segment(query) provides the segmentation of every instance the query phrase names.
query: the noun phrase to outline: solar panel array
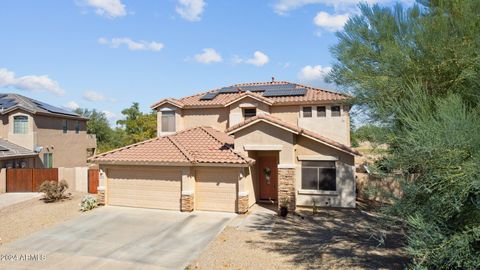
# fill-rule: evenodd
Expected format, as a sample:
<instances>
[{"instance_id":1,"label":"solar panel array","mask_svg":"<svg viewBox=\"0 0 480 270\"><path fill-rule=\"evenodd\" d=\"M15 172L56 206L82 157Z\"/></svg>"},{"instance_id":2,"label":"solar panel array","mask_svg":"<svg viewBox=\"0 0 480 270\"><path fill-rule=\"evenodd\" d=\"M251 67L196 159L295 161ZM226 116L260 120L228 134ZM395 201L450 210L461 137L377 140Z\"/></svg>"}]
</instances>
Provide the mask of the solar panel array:
<instances>
[{"instance_id":1,"label":"solar panel array","mask_svg":"<svg viewBox=\"0 0 480 270\"><path fill-rule=\"evenodd\" d=\"M7 95L1 95L0 98L0 108L3 108L5 110L18 104L15 100L11 98L7 98Z\"/></svg>"},{"instance_id":2,"label":"solar panel array","mask_svg":"<svg viewBox=\"0 0 480 270\"><path fill-rule=\"evenodd\" d=\"M210 100L214 99L217 95L221 94L230 93L238 93L239 91L262 92L263 96L266 97L292 96L304 96L308 90L304 88L298 88L293 84L285 84L275 85L261 85L239 86L231 86L222 88L216 92L207 93L199 99L202 100Z\"/></svg>"},{"instance_id":3,"label":"solar panel array","mask_svg":"<svg viewBox=\"0 0 480 270\"><path fill-rule=\"evenodd\" d=\"M48 111L48 112L61 114L73 116L78 116L78 115L70 111L69 111L56 107L50 105L39 101L33 100L32 100L36 105L43 109Z\"/></svg>"}]
</instances>

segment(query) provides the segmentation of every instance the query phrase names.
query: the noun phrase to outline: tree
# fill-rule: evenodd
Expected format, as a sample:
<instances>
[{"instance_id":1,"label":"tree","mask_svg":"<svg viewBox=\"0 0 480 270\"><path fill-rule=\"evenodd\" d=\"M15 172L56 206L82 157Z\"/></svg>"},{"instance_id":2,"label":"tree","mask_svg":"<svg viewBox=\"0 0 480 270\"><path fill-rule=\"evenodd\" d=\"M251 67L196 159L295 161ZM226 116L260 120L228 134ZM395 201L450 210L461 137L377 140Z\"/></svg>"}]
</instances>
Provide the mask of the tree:
<instances>
[{"instance_id":1,"label":"tree","mask_svg":"<svg viewBox=\"0 0 480 270\"><path fill-rule=\"evenodd\" d=\"M398 175L403 187L403 195L384 209L386 221L402 220L407 227L407 251L411 255L413 266L419 269L477 269L480 264L480 143L479 101L480 97L480 0L425 0L410 8L405 9L399 4L392 8L383 8L379 6L360 5L360 14L349 19L342 32L337 33L340 42L331 49L336 61L329 76L330 80L353 91L359 104L368 108L371 119L385 127L384 132L390 146L388 155L382 161L382 165Z\"/></svg>"},{"instance_id":2,"label":"tree","mask_svg":"<svg viewBox=\"0 0 480 270\"><path fill-rule=\"evenodd\" d=\"M106 116L103 112L98 111L95 109L92 110L79 108L73 111L74 112L90 119L87 122L87 133L96 135L97 143L98 148L100 152L110 148L112 134L113 132L109 124L108 120Z\"/></svg>"},{"instance_id":3,"label":"tree","mask_svg":"<svg viewBox=\"0 0 480 270\"><path fill-rule=\"evenodd\" d=\"M134 102L131 107L122 110L122 113L125 117L125 119L119 120L118 119L117 124L122 125L125 129L126 134L128 143L134 143L146 140L152 138L156 137L156 115L153 111L149 113L145 114L140 111L139 107L139 103Z\"/></svg>"}]
</instances>

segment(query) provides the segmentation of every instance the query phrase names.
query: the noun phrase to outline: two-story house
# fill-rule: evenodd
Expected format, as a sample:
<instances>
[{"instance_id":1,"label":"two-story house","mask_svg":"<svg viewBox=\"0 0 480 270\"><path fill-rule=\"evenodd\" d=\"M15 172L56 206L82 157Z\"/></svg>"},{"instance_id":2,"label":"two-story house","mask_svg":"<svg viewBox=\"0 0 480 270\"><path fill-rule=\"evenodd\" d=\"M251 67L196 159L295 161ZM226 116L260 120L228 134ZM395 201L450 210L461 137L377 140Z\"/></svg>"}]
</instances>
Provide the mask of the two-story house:
<instances>
[{"instance_id":1,"label":"two-story house","mask_svg":"<svg viewBox=\"0 0 480 270\"><path fill-rule=\"evenodd\" d=\"M298 205L312 206L355 207L354 156L359 153L350 147L349 106L344 102L351 97L342 94L293 83L273 82L238 84L178 99L169 98L158 101L152 107L158 114L158 138L132 145L93 157L91 161L97 163L106 174L106 204L116 205L170 209L186 211L199 210L225 211L244 213L255 203L263 201L278 203L287 200L291 210Z\"/></svg>"},{"instance_id":2,"label":"two-story house","mask_svg":"<svg viewBox=\"0 0 480 270\"><path fill-rule=\"evenodd\" d=\"M96 147L96 137L86 133L86 123L88 119L64 109L60 108L17 94L0 94L0 161L2 168L42 168L65 167L82 167L87 165L87 158L94 155Z\"/></svg>"}]
</instances>

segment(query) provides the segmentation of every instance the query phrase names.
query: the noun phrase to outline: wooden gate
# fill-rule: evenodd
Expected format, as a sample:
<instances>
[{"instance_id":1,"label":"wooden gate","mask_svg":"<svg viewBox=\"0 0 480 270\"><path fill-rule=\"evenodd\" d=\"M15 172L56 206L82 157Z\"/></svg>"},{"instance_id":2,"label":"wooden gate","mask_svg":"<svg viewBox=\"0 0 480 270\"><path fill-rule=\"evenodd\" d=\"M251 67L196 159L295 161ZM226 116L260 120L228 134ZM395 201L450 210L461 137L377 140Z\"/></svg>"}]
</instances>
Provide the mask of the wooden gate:
<instances>
[{"instance_id":1,"label":"wooden gate","mask_svg":"<svg viewBox=\"0 0 480 270\"><path fill-rule=\"evenodd\" d=\"M37 169L7 169L6 174L7 192L37 192L41 184L45 181L58 181L58 168L49 168L47 169L39 168Z\"/></svg>"},{"instance_id":2,"label":"wooden gate","mask_svg":"<svg viewBox=\"0 0 480 270\"><path fill-rule=\"evenodd\" d=\"M97 194L97 188L99 184L99 169L89 169L88 172L88 193L95 194Z\"/></svg>"}]
</instances>

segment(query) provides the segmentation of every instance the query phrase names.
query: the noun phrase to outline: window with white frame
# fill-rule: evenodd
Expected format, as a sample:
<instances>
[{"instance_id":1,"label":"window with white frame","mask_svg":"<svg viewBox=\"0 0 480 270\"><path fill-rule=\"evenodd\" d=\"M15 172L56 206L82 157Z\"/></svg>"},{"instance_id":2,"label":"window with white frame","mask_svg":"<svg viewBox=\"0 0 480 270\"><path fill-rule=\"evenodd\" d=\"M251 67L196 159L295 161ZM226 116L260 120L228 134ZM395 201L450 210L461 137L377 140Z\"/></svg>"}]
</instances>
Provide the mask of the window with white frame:
<instances>
[{"instance_id":1,"label":"window with white frame","mask_svg":"<svg viewBox=\"0 0 480 270\"><path fill-rule=\"evenodd\" d=\"M14 116L14 124L13 133L16 134L27 134L28 132L28 116Z\"/></svg>"},{"instance_id":2,"label":"window with white frame","mask_svg":"<svg viewBox=\"0 0 480 270\"><path fill-rule=\"evenodd\" d=\"M331 115L332 117L336 117L341 116L341 113L340 106L331 106Z\"/></svg>"},{"instance_id":3,"label":"window with white frame","mask_svg":"<svg viewBox=\"0 0 480 270\"><path fill-rule=\"evenodd\" d=\"M161 125L162 123L161 130L163 132L174 132L176 131L175 122L175 111L162 111L161 114Z\"/></svg>"},{"instance_id":4,"label":"window with white frame","mask_svg":"<svg viewBox=\"0 0 480 270\"><path fill-rule=\"evenodd\" d=\"M305 190L330 191L336 191L336 169L334 161L302 161L302 184L301 188Z\"/></svg>"},{"instance_id":5,"label":"window with white frame","mask_svg":"<svg viewBox=\"0 0 480 270\"><path fill-rule=\"evenodd\" d=\"M312 116L312 107L302 107L302 117L305 118L311 118Z\"/></svg>"}]
</instances>

